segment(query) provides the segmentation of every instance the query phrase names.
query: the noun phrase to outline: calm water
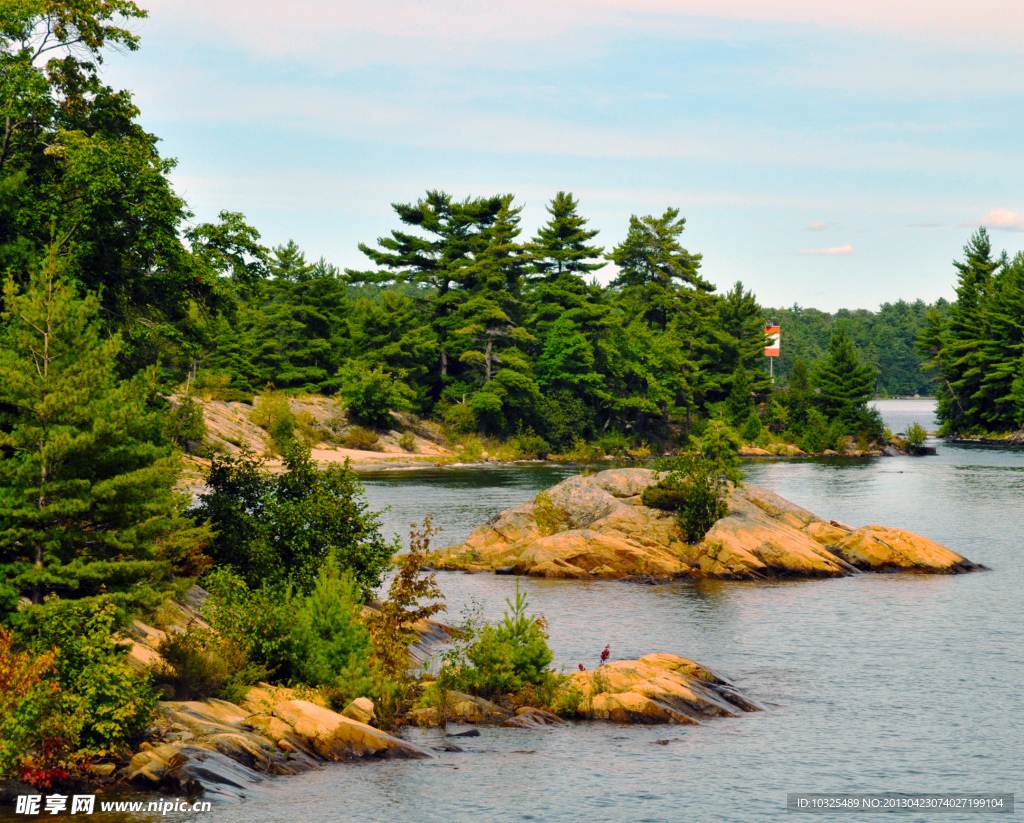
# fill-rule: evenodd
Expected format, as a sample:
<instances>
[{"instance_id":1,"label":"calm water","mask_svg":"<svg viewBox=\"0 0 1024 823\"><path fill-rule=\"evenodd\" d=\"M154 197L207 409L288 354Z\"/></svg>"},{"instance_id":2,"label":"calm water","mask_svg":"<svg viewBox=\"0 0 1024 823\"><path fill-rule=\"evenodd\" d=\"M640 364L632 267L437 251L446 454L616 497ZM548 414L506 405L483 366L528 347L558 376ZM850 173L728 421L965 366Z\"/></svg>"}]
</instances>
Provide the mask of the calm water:
<instances>
[{"instance_id":1,"label":"calm water","mask_svg":"<svg viewBox=\"0 0 1024 823\"><path fill-rule=\"evenodd\" d=\"M878 523L919 531L992 568L990 573L959 576L882 576L770 584L707 582L648 587L620 583L523 580L533 610L546 616L558 665L595 667L601 650L610 643L613 659L667 651L695 658L731 678L767 707L767 711L695 727L644 727L578 723L544 733L484 727L482 737L458 742L466 752L443 754L428 762L338 765L301 777L282 779L271 793L200 817L209 823L314 820L360 823L406 821L484 823L491 821L764 821L784 818L787 791L1022 792L1024 781L1024 630L1021 619L1024 452L947 446L940 443L937 458L751 463L746 477L822 515L855 525ZM391 505L388 527L400 531L429 512L446 531L440 544L459 541L490 515L522 501L574 470L540 468L421 471L366 478L368 496L375 507ZM453 617L473 599L492 617L500 614L516 580L492 575L441 574ZM879 405L894 431L915 419L934 429L930 401L882 401ZM411 731L409 737L426 745L437 744L440 731ZM976 820L974 815L949 814L939 821ZM930 817L908 814L904 820L923 821Z\"/></svg>"}]
</instances>

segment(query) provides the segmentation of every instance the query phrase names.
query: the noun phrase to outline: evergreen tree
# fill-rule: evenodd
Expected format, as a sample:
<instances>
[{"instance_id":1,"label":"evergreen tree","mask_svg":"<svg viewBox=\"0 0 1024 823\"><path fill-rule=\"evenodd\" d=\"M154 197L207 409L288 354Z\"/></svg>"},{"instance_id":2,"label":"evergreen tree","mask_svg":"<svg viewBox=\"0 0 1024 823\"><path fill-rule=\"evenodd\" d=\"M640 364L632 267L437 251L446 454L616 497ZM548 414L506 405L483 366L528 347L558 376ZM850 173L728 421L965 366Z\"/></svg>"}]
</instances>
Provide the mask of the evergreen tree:
<instances>
[{"instance_id":1,"label":"evergreen tree","mask_svg":"<svg viewBox=\"0 0 1024 823\"><path fill-rule=\"evenodd\" d=\"M9 611L21 595L40 605L47 597L84 598L110 592L121 605L155 604L175 569L193 562L209 531L195 526L183 516L184 499L174 491L179 461L161 441L160 420L149 404L154 392L153 374L147 372L128 382L119 382L114 374L121 338L103 335L98 297L77 297L52 255L46 268L33 276L29 288L22 293L10 279L5 286L3 344L0 350L0 611Z\"/></svg>"},{"instance_id":2,"label":"evergreen tree","mask_svg":"<svg viewBox=\"0 0 1024 823\"><path fill-rule=\"evenodd\" d=\"M603 268L604 262L587 262L600 259L603 247L587 245L599 232L585 228L588 221L577 213L578 202L567 192L559 192L547 207L551 219L539 230L529 247L533 262L529 276L530 298L533 308L531 324L542 335L552 323L567 315L579 324L598 319L604 313L595 300L595 289L585 281L585 276Z\"/></svg>"},{"instance_id":3,"label":"evergreen tree","mask_svg":"<svg viewBox=\"0 0 1024 823\"><path fill-rule=\"evenodd\" d=\"M608 258L620 268L619 275L610 283L613 289L619 290L637 314L645 319L652 328L657 327L663 332L667 330L669 319L679 306L681 292L712 292L713 286L698 275L702 255L690 253L678 243L685 226L685 218L681 218L677 209L670 208L660 217L646 216L642 218L631 216L627 238L609 254Z\"/></svg>"},{"instance_id":4,"label":"evergreen tree","mask_svg":"<svg viewBox=\"0 0 1024 823\"><path fill-rule=\"evenodd\" d=\"M801 432L805 423L811 406L814 393L809 370L803 358L798 357L793 367L785 397L789 420L794 431Z\"/></svg>"},{"instance_id":5,"label":"evergreen tree","mask_svg":"<svg viewBox=\"0 0 1024 823\"><path fill-rule=\"evenodd\" d=\"M732 388L726 404L730 423L734 428L741 429L747 422L751 412L755 410L756 405L752 394L753 384L748 373L741 365L737 367L732 377Z\"/></svg>"},{"instance_id":6,"label":"evergreen tree","mask_svg":"<svg viewBox=\"0 0 1024 823\"><path fill-rule=\"evenodd\" d=\"M844 326L839 326L833 336L827 357L818 364L815 371L815 380L818 390L814 402L829 420L840 419L850 433L867 424L867 403L874 396L875 370L861 362L853 343L846 335Z\"/></svg>"},{"instance_id":7,"label":"evergreen tree","mask_svg":"<svg viewBox=\"0 0 1024 823\"><path fill-rule=\"evenodd\" d=\"M488 423L500 426L525 418L539 396L528 358L521 347L536 340L522 325L521 282L525 264L522 246L515 242L518 235L521 207L512 207L510 196L503 199L503 203L488 234L488 244L464 270L462 278L465 299L451 315L451 348L459 351L459 361L472 369L464 372L464 378L479 387L468 401L476 413L483 434Z\"/></svg>"},{"instance_id":8,"label":"evergreen tree","mask_svg":"<svg viewBox=\"0 0 1024 823\"><path fill-rule=\"evenodd\" d=\"M957 300L949 309L948 318L936 312L929 314L928 325L919 338L919 348L929 356L928 364L941 372L937 414L947 432L962 432L981 427L992 417L991 401L985 403L982 383L991 365L980 343L991 337L989 323L992 318L986 313L986 306L996 274L1006 260L993 258L990 238L982 227L972 237L964 249L964 262L954 261L958 274Z\"/></svg>"},{"instance_id":9,"label":"evergreen tree","mask_svg":"<svg viewBox=\"0 0 1024 823\"><path fill-rule=\"evenodd\" d=\"M425 312L438 341L438 357L435 385L436 395L449 374L450 357L449 336L452 323L449 317L459 308L466 295L460 292L467 266L487 246L489 229L506 202L507 197L471 198L458 203L446 192L432 190L414 204L392 204L402 224L421 229L428 237L393 229L390 237L379 238L377 250L361 243L358 247L380 268L375 272L346 271L351 282L367 284L393 282L413 284L424 287L419 293Z\"/></svg>"}]
</instances>

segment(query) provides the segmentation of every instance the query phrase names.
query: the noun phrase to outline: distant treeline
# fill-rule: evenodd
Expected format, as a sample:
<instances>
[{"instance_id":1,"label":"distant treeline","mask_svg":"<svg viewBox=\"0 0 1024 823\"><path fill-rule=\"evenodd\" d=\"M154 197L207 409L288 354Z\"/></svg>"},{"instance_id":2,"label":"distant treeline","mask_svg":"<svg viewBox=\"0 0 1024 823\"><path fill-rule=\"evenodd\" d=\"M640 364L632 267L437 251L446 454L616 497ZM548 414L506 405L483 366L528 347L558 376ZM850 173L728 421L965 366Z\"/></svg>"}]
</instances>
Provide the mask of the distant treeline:
<instances>
[{"instance_id":1,"label":"distant treeline","mask_svg":"<svg viewBox=\"0 0 1024 823\"><path fill-rule=\"evenodd\" d=\"M863 361L876 370L875 393L880 396L934 395L935 391L934 372L922 370L926 359L917 349L917 338L927 326L929 312L935 311L939 317L946 317L950 304L941 297L935 304L927 304L920 300L910 303L903 301L883 304L878 311L840 309L833 314L797 305L787 309L767 309L767 316L781 326L782 342L781 356L775 360L774 369L780 383L785 385L798 357L812 364L827 353L834 330L841 325L854 343Z\"/></svg>"}]
</instances>

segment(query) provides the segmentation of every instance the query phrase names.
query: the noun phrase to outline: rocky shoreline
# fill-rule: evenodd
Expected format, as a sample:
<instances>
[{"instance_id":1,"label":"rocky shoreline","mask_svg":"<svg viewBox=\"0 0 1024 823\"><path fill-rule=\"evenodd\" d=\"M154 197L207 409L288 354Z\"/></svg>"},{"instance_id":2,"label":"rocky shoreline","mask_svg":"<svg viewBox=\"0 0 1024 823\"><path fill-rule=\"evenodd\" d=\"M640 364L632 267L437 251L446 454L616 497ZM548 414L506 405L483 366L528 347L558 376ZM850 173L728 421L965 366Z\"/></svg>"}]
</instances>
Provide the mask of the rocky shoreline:
<instances>
[{"instance_id":1,"label":"rocky shoreline","mask_svg":"<svg viewBox=\"0 0 1024 823\"><path fill-rule=\"evenodd\" d=\"M682 578L767 579L782 577L839 577L867 572L960 573L985 569L963 556L927 538L905 530L872 525L856 528L823 519L767 490L752 486L731 489L728 515L716 522L700 543L687 543L673 513L643 506L640 499L643 490L656 481L656 473L646 468L612 469L594 475L571 477L521 506L504 511L476 529L464 543L434 552L429 558L435 569L501 573L565 579L678 579Z\"/></svg>"}]
</instances>

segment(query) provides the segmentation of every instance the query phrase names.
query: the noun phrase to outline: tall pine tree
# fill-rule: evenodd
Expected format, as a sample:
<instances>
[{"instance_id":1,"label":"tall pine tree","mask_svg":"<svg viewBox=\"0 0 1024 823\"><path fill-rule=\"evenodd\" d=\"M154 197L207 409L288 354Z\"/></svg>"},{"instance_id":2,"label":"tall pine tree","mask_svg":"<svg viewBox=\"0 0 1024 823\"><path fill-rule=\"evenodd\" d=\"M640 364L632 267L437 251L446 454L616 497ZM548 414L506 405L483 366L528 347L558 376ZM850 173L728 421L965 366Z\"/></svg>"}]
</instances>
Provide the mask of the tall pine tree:
<instances>
[{"instance_id":1,"label":"tall pine tree","mask_svg":"<svg viewBox=\"0 0 1024 823\"><path fill-rule=\"evenodd\" d=\"M114 376L121 338L103 335L98 297L78 297L69 282L58 274L56 259L52 254L45 269L33 276L28 289L22 293L10 279L5 286L3 344L0 350L0 611L11 611L20 595L39 605L51 596L82 598L110 592L123 605L155 604L177 566L193 561L209 532L184 517L184 498L173 490L179 469L178 458L159 441L160 421L149 404L155 387L149 371L126 383Z\"/></svg>"}]
</instances>

